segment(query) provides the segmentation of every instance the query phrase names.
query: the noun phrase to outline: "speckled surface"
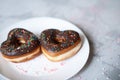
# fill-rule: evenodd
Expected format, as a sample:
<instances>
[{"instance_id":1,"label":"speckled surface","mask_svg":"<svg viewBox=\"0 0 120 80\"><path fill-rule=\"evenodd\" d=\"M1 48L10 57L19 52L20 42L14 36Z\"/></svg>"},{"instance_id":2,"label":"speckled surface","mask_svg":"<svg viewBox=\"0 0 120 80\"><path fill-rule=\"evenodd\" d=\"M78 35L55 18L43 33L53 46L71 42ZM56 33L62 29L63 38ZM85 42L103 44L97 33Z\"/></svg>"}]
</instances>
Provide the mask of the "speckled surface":
<instances>
[{"instance_id":1,"label":"speckled surface","mask_svg":"<svg viewBox=\"0 0 120 80\"><path fill-rule=\"evenodd\" d=\"M90 43L91 50L90 52L90 56L87 63L83 69L76 75L74 76L70 79L68 80L120 80L120 0L0 0L0 29L2 29L15 23L23 20L35 17L41 17L46 16L59 18L67 20L75 24L82 29L88 38Z\"/></svg>"}]
</instances>

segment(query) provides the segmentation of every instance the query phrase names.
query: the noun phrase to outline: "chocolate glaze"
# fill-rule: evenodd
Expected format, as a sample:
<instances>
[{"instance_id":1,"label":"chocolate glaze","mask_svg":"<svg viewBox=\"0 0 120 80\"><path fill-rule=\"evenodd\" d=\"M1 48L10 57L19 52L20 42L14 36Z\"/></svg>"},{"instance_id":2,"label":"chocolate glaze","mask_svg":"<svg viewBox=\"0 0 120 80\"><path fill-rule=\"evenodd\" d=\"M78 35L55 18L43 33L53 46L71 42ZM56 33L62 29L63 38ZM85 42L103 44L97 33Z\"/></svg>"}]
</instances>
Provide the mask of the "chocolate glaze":
<instances>
[{"instance_id":1,"label":"chocolate glaze","mask_svg":"<svg viewBox=\"0 0 120 80\"><path fill-rule=\"evenodd\" d=\"M1 49L2 54L10 56L16 56L24 54L30 52L40 45L39 39L31 32L30 32L27 30L20 28L16 28L12 30L11 30L8 35L7 40L2 43L1 46L0 51Z\"/></svg>"},{"instance_id":2,"label":"chocolate glaze","mask_svg":"<svg viewBox=\"0 0 120 80\"><path fill-rule=\"evenodd\" d=\"M60 31L56 29L48 29L46 30L45 30L42 32L40 38L42 48L43 47L48 51L54 52L58 52L73 45L78 41L81 40L79 35L76 31L70 30Z\"/></svg>"}]
</instances>

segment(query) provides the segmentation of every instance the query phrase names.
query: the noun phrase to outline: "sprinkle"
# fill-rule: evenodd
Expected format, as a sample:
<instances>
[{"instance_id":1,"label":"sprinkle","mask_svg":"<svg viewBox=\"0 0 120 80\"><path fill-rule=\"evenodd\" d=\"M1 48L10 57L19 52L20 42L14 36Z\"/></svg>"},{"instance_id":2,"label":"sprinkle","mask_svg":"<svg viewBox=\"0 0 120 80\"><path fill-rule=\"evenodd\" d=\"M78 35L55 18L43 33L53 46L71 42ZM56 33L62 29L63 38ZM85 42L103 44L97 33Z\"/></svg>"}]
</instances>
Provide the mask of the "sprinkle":
<instances>
[{"instance_id":1,"label":"sprinkle","mask_svg":"<svg viewBox=\"0 0 120 80\"><path fill-rule=\"evenodd\" d=\"M65 66L63 65L66 63L62 62L60 64L61 66Z\"/></svg>"},{"instance_id":2,"label":"sprinkle","mask_svg":"<svg viewBox=\"0 0 120 80\"><path fill-rule=\"evenodd\" d=\"M30 41L34 40L33 36L32 38L31 36Z\"/></svg>"},{"instance_id":3,"label":"sprinkle","mask_svg":"<svg viewBox=\"0 0 120 80\"><path fill-rule=\"evenodd\" d=\"M57 51L60 51L60 48L57 48Z\"/></svg>"},{"instance_id":4,"label":"sprinkle","mask_svg":"<svg viewBox=\"0 0 120 80\"><path fill-rule=\"evenodd\" d=\"M25 30L22 30L23 33L25 33Z\"/></svg>"},{"instance_id":5,"label":"sprinkle","mask_svg":"<svg viewBox=\"0 0 120 80\"><path fill-rule=\"evenodd\" d=\"M33 36L30 38L32 42L32 40L36 40L39 39L35 36Z\"/></svg>"},{"instance_id":6,"label":"sprinkle","mask_svg":"<svg viewBox=\"0 0 120 80\"><path fill-rule=\"evenodd\" d=\"M17 49L20 49L20 47L17 47Z\"/></svg>"},{"instance_id":7,"label":"sprinkle","mask_svg":"<svg viewBox=\"0 0 120 80\"><path fill-rule=\"evenodd\" d=\"M72 45L75 43L73 42L69 43Z\"/></svg>"},{"instance_id":8,"label":"sprinkle","mask_svg":"<svg viewBox=\"0 0 120 80\"><path fill-rule=\"evenodd\" d=\"M118 76L120 77L120 73Z\"/></svg>"},{"instance_id":9,"label":"sprinkle","mask_svg":"<svg viewBox=\"0 0 120 80\"><path fill-rule=\"evenodd\" d=\"M105 68L103 66L102 70L105 71Z\"/></svg>"},{"instance_id":10,"label":"sprinkle","mask_svg":"<svg viewBox=\"0 0 120 80\"><path fill-rule=\"evenodd\" d=\"M75 35L71 35L69 36L73 38L74 36Z\"/></svg>"},{"instance_id":11,"label":"sprinkle","mask_svg":"<svg viewBox=\"0 0 120 80\"><path fill-rule=\"evenodd\" d=\"M108 80L110 80L110 78L108 77L105 78Z\"/></svg>"},{"instance_id":12,"label":"sprinkle","mask_svg":"<svg viewBox=\"0 0 120 80\"><path fill-rule=\"evenodd\" d=\"M28 45L29 47L31 43L28 41Z\"/></svg>"},{"instance_id":13,"label":"sprinkle","mask_svg":"<svg viewBox=\"0 0 120 80\"><path fill-rule=\"evenodd\" d=\"M26 51L29 52L29 50Z\"/></svg>"},{"instance_id":14,"label":"sprinkle","mask_svg":"<svg viewBox=\"0 0 120 80\"><path fill-rule=\"evenodd\" d=\"M102 71L102 75L105 75L104 71L103 73Z\"/></svg>"},{"instance_id":15,"label":"sprinkle","mask_svg":"<svg viewBox=\"0 0 120 80\"><path fill-rule=\"evenodd\" d=\"M12 47L10 47L9 50L10 51L14 50L14 48Z\"/></svg>"},{"instance_id":16,"label":"sprinkle","mask_svg":"<svg viewBox=\"0 0 120 80\"><path fill-rule=\"evenodd\" d=\"M45 66L44 69L45 72L47 70Z\"/></svg>"},{"instance_id":17,"label":"sprinkle","mask_svg":"<svg viewBox=\"0 0 120 80\"><path fill-rule=\"evenodd\" d=\"M55 48L53 47L50 49L53 51L55 51Z\"/></svg>"},{"instance_id":18,"label":"sprinkle","mask_svg":"<svg viewBox=\"0 0 120 80\"><path fill-rule=\"evenodd\" d=\"M38 75L39 75L39 72L38 71L34 72Z\"/></svg>"},{"instance_id":19,"label":"sprinkle","mask_svg":"<svg viewBox=\"0 0 120 80\"><path fill-rule=\"evenodd\" d=\"M68 45L65 43L61 45L63 46L61 47L66 47Z\"/></svg>"},{"instance_id":20,"label":"sprinkle","mask_svg":"<svg viewBox=\"0 0 120 80\"><path fill-rule=\"evenodd\" d=\"M53 72L57 70L57 68L53 68L55 69L50 69L50 72Z\"/></svg>"},{"instance_id":21,"label":"sprinkle","mask_svg":"<svg viewBox=\"0 0 120 80\"><path fill-rule=\"evenodd\" d=\"M98 80L98 78L94 79L97 80Z\"/></svg>"},{"instance_id":22,"label":"sprinkle","mask_svg":"<svg viewBox=\"0 0 120 80\"><path fill-rule=\"evenodd\" d=\"M120 43L120 38L118 38L117 41L117 43Z\"/></svg>"},{"instance_id":23,"label":"sprinkle","mask_svg":"<svg viewBox=\"0 0 120 80\"><path fill-rule=\"evenodd\" d=\"M44 40L46 36L43 32L41 35Z\"/></svg>"}]
</instances>

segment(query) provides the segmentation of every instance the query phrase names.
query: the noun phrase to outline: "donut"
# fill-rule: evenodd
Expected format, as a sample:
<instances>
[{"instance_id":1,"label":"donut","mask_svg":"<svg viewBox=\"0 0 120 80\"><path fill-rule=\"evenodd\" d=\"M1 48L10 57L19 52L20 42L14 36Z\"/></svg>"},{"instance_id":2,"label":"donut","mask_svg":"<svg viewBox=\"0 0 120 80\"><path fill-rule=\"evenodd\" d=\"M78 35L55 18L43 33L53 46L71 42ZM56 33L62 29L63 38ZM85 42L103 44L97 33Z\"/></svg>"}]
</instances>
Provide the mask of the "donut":
<instances>
[{"instance_id":1,"label":"donut","mask_svg":"<svg viewBox=\"0 0 120 80\"><path fill-rule=\"evenodd\" d=\"M69 30L61 31L57 29L47 29L43 31L40 36L41 45L41 49L43 53L48 59L49 60L56 62L64 60L69 58L76 54L79 50L81 46L81 42L82 44L81 39L79 33L75 32L77 31Z\"/></svg>"},{"instance_id":2,"label":"donut","mask_svg":"<svg viewBox=\"0 0 120 80\"><path fill-rule=\"evenodd\" d=\"M22 62L27 61L31 59L36 57L37 56L41 53L40 45L40 41L39 41L38 37L31 32L25 29L21 28L15 28L11 30L8 34L7 40L2 43L0 49L1 52L3 57L7 60L13 62L17 62L15 63L19 62Z\"/></svg>"}]
</instances>

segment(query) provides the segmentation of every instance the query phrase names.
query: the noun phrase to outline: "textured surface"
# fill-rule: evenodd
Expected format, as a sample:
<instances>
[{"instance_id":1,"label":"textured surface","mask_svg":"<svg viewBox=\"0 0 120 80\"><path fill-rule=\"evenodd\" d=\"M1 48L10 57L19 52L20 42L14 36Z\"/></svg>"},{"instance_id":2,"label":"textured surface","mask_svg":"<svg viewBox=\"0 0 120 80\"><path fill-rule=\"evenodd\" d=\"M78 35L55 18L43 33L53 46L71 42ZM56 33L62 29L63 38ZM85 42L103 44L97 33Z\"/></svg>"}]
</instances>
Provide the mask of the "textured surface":
<instances>
[{"instance_id":1,"label":"textured surface","mask_svg":"<svg viewBox=\"0 0 120 80\"><path fill-rule=\"evenodd\" d=\"M78 74L74 76L70 79L68 80L119 80L120 78L120 0L33 0L0 0L0 29L11 25L15 23L29 18L36 17L40 17L47 16L61 18L70 21L75 24L82 29L88 38L89 39L91 48L89 60L88 61L84 68Z\"/></svg>"}]
</instances>

